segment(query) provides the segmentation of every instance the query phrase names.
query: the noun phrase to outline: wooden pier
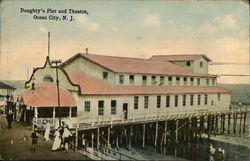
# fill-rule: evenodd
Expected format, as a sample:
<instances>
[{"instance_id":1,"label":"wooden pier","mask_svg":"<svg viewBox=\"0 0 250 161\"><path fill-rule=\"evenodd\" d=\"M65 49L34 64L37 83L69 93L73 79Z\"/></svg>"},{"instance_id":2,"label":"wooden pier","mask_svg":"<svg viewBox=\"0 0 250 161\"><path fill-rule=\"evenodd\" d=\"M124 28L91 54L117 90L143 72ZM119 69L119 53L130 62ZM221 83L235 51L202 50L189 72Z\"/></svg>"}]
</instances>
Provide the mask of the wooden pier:
<instances>
[{"instance_id":1,"label":"wooden pier","mask_svg":"<svg viewBox=\"0 0 250 161\"><path fill-rule=\"evenodd\" d=\"M78 124L77 129L79 137L84 134L86 140L90 142L89 144L100 146L116 148L124 147L130 150L133 145L141 146L141 148L145 148L146 144L157 147L161 146L165 146L169 144L176 145L181 142L187 142L201 140L202 136L206 135L209 140L211 135L220 135L225 133L235 135L242 135L246 132L245 126L246 118L249 108L241 108L239 109L222 110L220 111L216 110L196 111L179 111L170 113L163 113L155 115L144 114L144 117L131 117L127 119L122 119L119 121L113 121L109 119L102 120L93 118L92 119L86 118L85 124ZM81 143L81 140L77 141Z\"/></svg>"}]
</instances>

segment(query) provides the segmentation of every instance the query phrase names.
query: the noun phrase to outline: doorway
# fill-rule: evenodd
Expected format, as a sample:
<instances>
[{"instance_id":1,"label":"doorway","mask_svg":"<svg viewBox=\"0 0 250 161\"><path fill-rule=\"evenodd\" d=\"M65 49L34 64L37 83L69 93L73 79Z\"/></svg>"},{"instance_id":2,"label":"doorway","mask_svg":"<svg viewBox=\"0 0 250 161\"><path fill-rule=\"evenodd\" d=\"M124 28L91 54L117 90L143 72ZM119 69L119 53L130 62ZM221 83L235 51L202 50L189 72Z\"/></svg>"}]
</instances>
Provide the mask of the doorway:
<instances>
[{"instance_id":1,"label":"doorway","mask_svg":"<svg viewBox=\"0 0 250 161\"><path fill-rule=\"evenodd\" d=\"M123 107L124 119L127 119L128 117L128 103L123 103Z\"/></svg>"}]
</instances>

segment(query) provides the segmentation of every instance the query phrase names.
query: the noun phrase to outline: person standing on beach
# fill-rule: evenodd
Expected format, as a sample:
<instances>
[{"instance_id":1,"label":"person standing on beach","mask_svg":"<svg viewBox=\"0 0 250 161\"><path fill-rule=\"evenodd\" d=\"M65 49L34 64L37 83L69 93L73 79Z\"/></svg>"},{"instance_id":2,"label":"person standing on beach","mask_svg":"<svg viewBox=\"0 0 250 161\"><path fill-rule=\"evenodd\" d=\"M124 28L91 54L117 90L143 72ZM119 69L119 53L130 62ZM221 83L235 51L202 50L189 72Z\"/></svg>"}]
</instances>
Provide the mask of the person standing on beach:
<instances>
[{"instance_id":1,"label":"person standing on beach","mask_svg":"<svg viewBox=\"0 0 250 161\"><path fill-rule=\"evenodd\" d=\"M36 152L36 147L38 140L37 129L35 129L34 132L33 131L31 135L32 141L32 151L35 152Z\"/></svg>"}]
</instances>

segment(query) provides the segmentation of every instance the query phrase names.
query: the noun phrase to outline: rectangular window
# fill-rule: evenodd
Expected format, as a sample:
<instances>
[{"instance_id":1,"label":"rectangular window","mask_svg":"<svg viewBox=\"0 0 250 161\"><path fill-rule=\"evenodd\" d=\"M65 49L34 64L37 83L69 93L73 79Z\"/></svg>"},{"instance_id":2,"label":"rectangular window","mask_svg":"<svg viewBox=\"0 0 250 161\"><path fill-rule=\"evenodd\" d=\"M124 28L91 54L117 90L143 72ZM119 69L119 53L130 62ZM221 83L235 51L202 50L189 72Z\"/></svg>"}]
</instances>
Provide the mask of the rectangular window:
<instances>
[{"instance_id":1,"label":"rectangular window","mask_svg":"<svg viewBox=\"0 0 250 161\"><path fill-rule=\"evenodd\" d=\"M200 85L200 78L197 78L197 85Z\"/></svg>"},{"instance_id":2,"label":"rectangular window","mask_svg":"<svg viewBox=\"0 0 250 161\"><path fill-rule=\"evenodd\" d=\"M134 84L134 75L129 75L130 84Z\"/></svg>"},{"instance_id":3,"label":"rectangular window","mask_svg":"<svg viewBox=\"0 0 250 161\"><path fill-rule=\"evenodd\" d=\"M175 95L175 106L178 106L178 95Z\"/></svg>"},{"instance_id":4,"label":"rectangular window","mask_svg":"<svg viewBox=\"0 0 250 161\"><path fill-rule=\"evenodd\" d=\"M168 77L168 84L171 85L172 85L172 77Z\"/></svg>"},{"instance_id":5,"label":"rectangular window","mask_svg":"<svg viewBox=\"0 0 250 161\"><path fill-rule=\"evenodd\" d=\"M164 76L160 76L160 85L164 85Z\"/></svg>"},{"instance_id":6,"label":"rectangular window","mask_svg":"<svg viewBox=\"0 0 250 161\"><path fill-rule=\"evenodd\" d=\"M191 64L190 60L189 62L188 60L186 63L186 66L190 66Z\"/></svg>"},{"instance_id":7,"label":"rectangular window","mask_svg":"<svg viewBox=\"0 0 250 161\"><path fill-rule=\"evenodd\" d=\"M184 77L183 79L184 85L187 85L187 77Z\"/></svg>"},{"instance_id":8,"label":"rectangular window","mask_svg":"<svg viewBox=\"0 0 250 161\"><path fill-rule=\"evenodd\" d=\"M212 79L212 84L215 85L215 79Z\"/></svg>"},{"instance_id":9,"label":"rectangular window","mask_svg":"<svg viewBox=\"0 0 250 161\"><path fill-rule=\"evenodd\" d=\"M180 77L176 77L176 85L180 85Z\"/></svg>"},{"instance_id":10,"label":"rectangular window","mask_svg":"<svg viewBox=\"0 0 250 161\"><path fill-rule=\"evenodd\" d=\"M166 97L166 107L170 107L170 96L168 94Z\"/></svg>"},{"instance_id":11,"label":"rectangular window","mask_svg":"<svg viewBox=\"0 0 250 161\"><path fill-rule=\"evenodd\" d=\"M206 85L209 85L209 79L206 79Z\"/></svg>"},{"instance_id":12,"label":"rectangular window","mask_svg":"<svg viewBox=\"0 0 250 161\"><path fill-rule=\"evenodd\" d=\"M105 101L102 100L98 101L98 115L104 115L104 102Z\"/></svg>"},{"instance_id":13,"label":"rectangular window","mask_svg":"<svg viewBox=\"0 0 250 161\"><path fill-rule=\"evenodd\" d=\"M147 109L148 107L148 102L149 98L148 100L149 97L148 96L144 96L144 108Z\"/></svg>"},{"instance_id":14,"label":"rectangular window","mask_svg":"<svg viewBox=\"0 0 250 161\"><path fill-rule=\"evenodd\" d=\"M134 96L134 109L138 109L139 97L138 96Z\"/></svg>"},{"instance_id":15,"label":"rectangular window","mask_svg":"<svg viewBox=\"0 0 250 161\"><path fill-rule=\"evenodd\" d=\"M221 97L221 95L222 94L218 93L217 96L218 101L220 101Z\"/></svg>"},{"instance_id":16,"label":"rectangular window","mask_svg":"<svg viewBox=\"0 0 250 161\"><path fill-rule=\"evenodd\" d=\"M183 95L182 104L184 106L186 106L186 95Z\"/></svg>"},{"instance_id":17,"label":"rectangular window","mask_svg":"<svg viewBox=\"0 0 250 161\"><path fill-rule=\"evenodd\" d=\"M151 84L154 85L156 84L156 76L152 76L151 79Z\"/></svg>"},{"instance_id":18,"label":"rectangular window","mask_svg":"<svg viewBox=\"0 0 250 161\"><path fill-rule=\"evenodd\" d=\"M190 78L190 85L194 85L194 78Z\"/></svg>"},{"instance_id":19,"label":"rectangular window","mask_svg":"<svg viewBox=\"0 0 250 161\"><path fill-rule=\"evenodd\" d=\"M157 97L157 108L160 108L161 106L161 96L159 94Z\"/></svg>"},{"instance_id":20,"label":"rectangular window","mask_svg":"<svg viewBox=\"0 0 250 161\"><path fill-rule=\"evenodd\" d=\"M211 101L211 106L215 105L214 104L214 101L212 99Z\"/></svg>"},{"instance_id":21,"label":"rectangular window","mask_svg":"<svg viewBox=\"0 0 250 161\"><path fill-rule=\"evenodd\" d=\"M204 104L207 105L208 99L208 97L206 93L204 99Z\"/></svg>"},{"instance_id":22,"label":"rectangular window","mask_svg":"<svg viewBox=\"0 0 250 161\"><path fill-rule=\"evenodd\" d=\"M194 95L190 95L190 105L192 106L194 103Z\"/></svg>"},{"instance_id":23,"label":"rectangular window","mask_svg":"<svg viewBox=\"0 0 250 161\"><path fill-rule=\"evenodd\" d=\"M103 72L103 79L108 79L108 72Z\"/></svg>"},{"instance_id":24,"label":"rectangular window","mask_svg":"<svg viewBox=\"0 0 250 161\"><path fill-rule=\"evenodd\" d=\"M198 95L198 99L197 102L198 100L197 105L199 105L201 104L201 95Z\"/></svg>"},{"instance_id":25,"label":"rectangular window","mask_svg":"<svg viewBox=\"0 0 250 161\"><path fill-rule=\"evenodd\" d=\"M117 101L115 100L111 100L111 114L114 115L116 114Z\"/></svg>"},{"instance_id":26,"label":"rectangular window","mask_svg":"<svg viewBox=\"0 0 250 161\"><path fill-rule=\"evenodd\" d=\"M85 101L84 106L84 111L89 112L90 110L90 101Z\"/></svg>"},{"instance_id":27,"label":"rectangular window","mask_svg":"<svg viewBox=\"0 0 250 161\"><path fill-rule=\"evenodd\" d=\"M145 75L142 76L142 81L143 85L146 85L147 83L147 76Z\"/></svg>"},{"instance_id":28,"label":"rectangular window","mask_svg":"<svg viewBox=\"0 0 250 161\"><path fill-rule=\"evenodd\" d=\"M124 75L119 75L119 83L122 84L124 83Z\"/></svg>"}]
</instances>

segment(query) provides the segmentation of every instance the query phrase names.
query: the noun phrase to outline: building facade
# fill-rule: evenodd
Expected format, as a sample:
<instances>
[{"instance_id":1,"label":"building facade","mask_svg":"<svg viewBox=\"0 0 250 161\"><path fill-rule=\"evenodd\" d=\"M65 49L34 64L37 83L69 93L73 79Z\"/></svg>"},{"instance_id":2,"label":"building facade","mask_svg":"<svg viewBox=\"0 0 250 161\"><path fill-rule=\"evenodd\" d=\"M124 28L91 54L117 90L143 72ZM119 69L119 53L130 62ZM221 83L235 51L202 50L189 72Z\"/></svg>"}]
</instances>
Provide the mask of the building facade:
<instances>
[{"instance_id":1,"label":"building facade","mask_svg":"<svg viewBox=\"0 0 250 161\"><path fill-rule=\"evenodd\" d=\"M119 122L129 120L135 121L147 117L162 116L175 114L190 113L197 111L215 111L228 110L230 106L230 95L231 91L217 86L217 76L208 74L208 64L211 60L204 55L166 56L153 56L147 59L119 57L79 53L62 63L58 68L59 85L61 89L69 92L75 103L77 114L77 121L74 123L83 124L88 123L92 124L100 122ZM25 83L26 90L32 90L32 86L43 84L47 85L56 83L56 67L51 64L48 56L44 67L34 69L32 74L30 80ZM56 103L53 106L45 105L56 108Z\"/></svg>"}]
</instances>

